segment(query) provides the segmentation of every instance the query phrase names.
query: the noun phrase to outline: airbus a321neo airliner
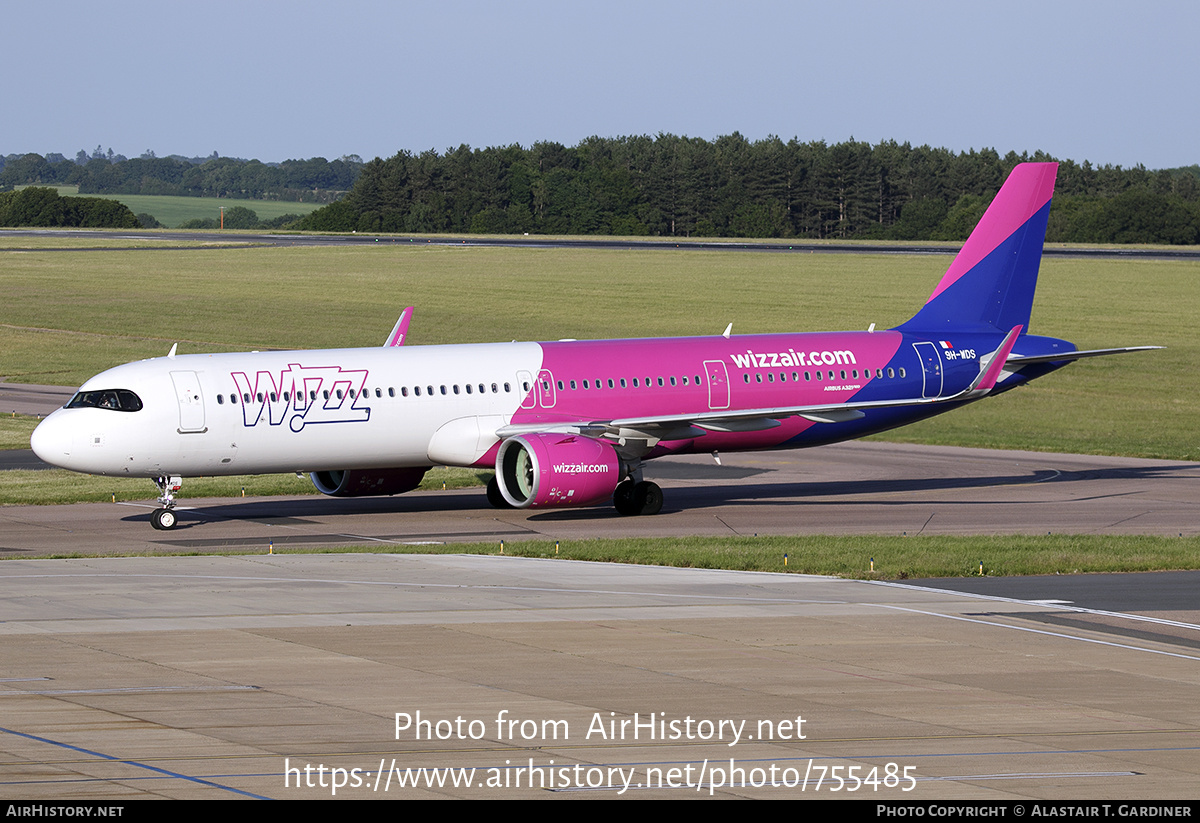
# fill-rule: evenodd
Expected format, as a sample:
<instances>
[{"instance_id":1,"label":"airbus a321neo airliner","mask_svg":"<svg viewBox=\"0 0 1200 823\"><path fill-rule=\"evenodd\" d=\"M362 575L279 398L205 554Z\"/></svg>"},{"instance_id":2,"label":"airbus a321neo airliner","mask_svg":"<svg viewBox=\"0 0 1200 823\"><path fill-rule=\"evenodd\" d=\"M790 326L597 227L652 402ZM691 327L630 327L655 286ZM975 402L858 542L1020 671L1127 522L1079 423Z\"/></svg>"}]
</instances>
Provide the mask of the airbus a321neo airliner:
<instances>
[{"instance_id":1,"label":"airbus a321neo airliner","mask_svg":"<svg viewBox=\"0 0 1200 823\"><path fill-rule=\"evenodd\" d=\"M384 346L375 348L184 355L171 354L110 369L87 381L71 401L40 424L31 438L34 451L47 463L90 474L155 478L161 494L150 523L162 530L176 525L175 497L183 477L304 471L322 493L336 496L389 495L414 489L431 465L496 468L487 499L497 507L579 507L610 499L621 515L656 514L664 504L661 489L642 478L644 461L670 454L807 447L847 440L914 422L1036 379L1079 358L1136 350L1131 348L1079 351L1063 339L1026 335L1057 168L1052 162L1017 166L924 306L913 318L892 330L735 336L725 333L705 337L403 347L411 309L406 309Z\"/></svg>"}]
</instances>

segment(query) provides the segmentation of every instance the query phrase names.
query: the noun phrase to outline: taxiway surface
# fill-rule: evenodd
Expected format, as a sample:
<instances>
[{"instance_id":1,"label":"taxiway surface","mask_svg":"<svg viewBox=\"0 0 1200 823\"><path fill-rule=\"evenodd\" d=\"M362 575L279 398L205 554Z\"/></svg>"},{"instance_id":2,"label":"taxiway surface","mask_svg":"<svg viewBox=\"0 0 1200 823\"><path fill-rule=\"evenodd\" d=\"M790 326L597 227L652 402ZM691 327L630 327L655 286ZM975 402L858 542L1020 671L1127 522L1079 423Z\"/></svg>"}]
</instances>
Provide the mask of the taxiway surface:
<instances>
[{"instance_id":1,"label":"taxiway surface","mask_svg":"<svg viewBox=\"0 0 1200 823\"><path fill-rule=\"evenodd\" d=\"M1200 674L1196 624L1154 616L1108 614L1070 605L957 594L931 588L791 575L655 568L483 556L291 555L10 561L4 565L5 617L0 626L1 785L7 797L114 800L136 798L330 798L350 798L419 797L855 797L863 799L1189 798L1200 779L1196 695ZM1056 600L1070 600L1073 577L1062 577Z\"/></svg>"},{"instance_id":2,"label":"taxiway surface","mask_svg":"<svg viewBox=\"0 0 1200 823\"><path fill-rule=\"evenodd\" d=\"M538 539L567 541L601 537L660 537L685 535L890 534L1144 534L1193 536L1200 533L1200 464L1188 462L922 446L858 441L799 451L726 455L718 466L709 455L669 458L647 463L646 476L663 485L666 501L662 514L651 517L620 517L610 506L564 510L495 510L488 505L482 488L410 493L388 498L335 499L314 496L234 499L188 499L186 481L181 496L178 528L169 532L154 531L148 523L154 500L60 506L0 507L0 557L61 555L76 552L115 554L221 550L261 551L271 546L333 547ZM146 496L153 494L153 483L146 481Z\"/></svg>"},{"instance_id":3,"label":"taxiway surface","mask_svg":"<svg viewBox=\"0 0 1200 823\"><path fill-rule=\"evenodd\" d=\"M158 533L147 524L152 501L0 509L0 708L0 786L7 797L56 799L320 797L360 797L855 797L863 799L1160 799L1193 797L1200 774L1200 616L1192 574L1076 576L883 584L804 576L655 568L482 556L265 555L266 548L405 544L629 535L764 534L1200 533L1196 463L856 442L802 451L669 459L649 465L668 497L663 515L621 518L605 508L534 513L492 510L480 489L352 500L312 497L194 501L183 498L178 530ZM241 556L29 559L50 554L199 552L244 551Z\"/></svg>"}]
</instances>

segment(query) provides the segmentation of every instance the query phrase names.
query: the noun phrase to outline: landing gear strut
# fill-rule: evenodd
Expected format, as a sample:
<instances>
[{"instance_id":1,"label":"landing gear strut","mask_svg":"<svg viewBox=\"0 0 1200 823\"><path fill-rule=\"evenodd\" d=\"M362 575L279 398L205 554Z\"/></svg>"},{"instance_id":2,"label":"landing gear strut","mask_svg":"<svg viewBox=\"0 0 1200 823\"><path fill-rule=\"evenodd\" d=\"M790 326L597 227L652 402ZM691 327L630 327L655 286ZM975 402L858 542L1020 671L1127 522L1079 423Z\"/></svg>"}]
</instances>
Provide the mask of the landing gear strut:
<instances>
[{"instance_id":1,"label":"landing gear strut","mask_svg":"<svg viewBox=\"0 0 1200 823\"><path fill-rule=\"evenodd\" d=\"M174 508L176 504L174 493L180 490L182 482L182 478L178 476L158 476L155 481L160 493L158 500L163 506L154 510L151 515L151 526L157 530L171 530L177 525L177 518Z\"/></svg>"}]
</instances>

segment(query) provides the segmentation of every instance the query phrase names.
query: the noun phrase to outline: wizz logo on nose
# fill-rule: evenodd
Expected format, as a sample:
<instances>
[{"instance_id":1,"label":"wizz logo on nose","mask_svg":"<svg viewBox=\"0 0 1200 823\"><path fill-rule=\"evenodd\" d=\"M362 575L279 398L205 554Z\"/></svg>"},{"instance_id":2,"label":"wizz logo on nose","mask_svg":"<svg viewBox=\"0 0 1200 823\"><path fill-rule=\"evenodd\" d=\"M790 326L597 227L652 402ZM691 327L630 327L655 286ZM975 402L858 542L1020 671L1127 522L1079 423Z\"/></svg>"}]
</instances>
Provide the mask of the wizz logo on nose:
<instances>
[{"instance_id":1,"label":"wizz logo on nose","mask_svg":"<svg viewBox=\"0 0 1200 823\"><path fill-rule=\"evenodd\" d=\"M291 364L277 376L271 372L258 370L252 378L243 372L231 373L241 401L244 426L251 427L258 425L265 417L270 426L279 426L286 420L292 431L299 432L307 424L368 421L370 413L363 387L368 376L368 370L344 370L338 366L310 367Z\"/></svg>"}]
</instances>

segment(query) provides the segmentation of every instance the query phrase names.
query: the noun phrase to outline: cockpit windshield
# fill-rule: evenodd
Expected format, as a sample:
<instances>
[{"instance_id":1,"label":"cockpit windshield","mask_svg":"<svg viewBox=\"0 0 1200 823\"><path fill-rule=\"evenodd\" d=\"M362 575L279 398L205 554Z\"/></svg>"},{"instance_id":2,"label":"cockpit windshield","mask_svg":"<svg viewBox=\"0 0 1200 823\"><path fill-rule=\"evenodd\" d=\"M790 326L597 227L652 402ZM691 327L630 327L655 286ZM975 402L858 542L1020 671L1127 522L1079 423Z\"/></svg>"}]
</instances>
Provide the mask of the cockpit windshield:
<instances>
[{"instance_id":1,"label":"cockpit windshield","mask_svg":"<svg viewBox=\"0 0 1200 823\"><path fill-rule=\"evenodd\" d=\"M69 409L78 408L98 408L129 412L139 411L144 407L138 395L129 390L121 389L108 389L77 393L65 407Z\"/></svg>"}]
</instances>

